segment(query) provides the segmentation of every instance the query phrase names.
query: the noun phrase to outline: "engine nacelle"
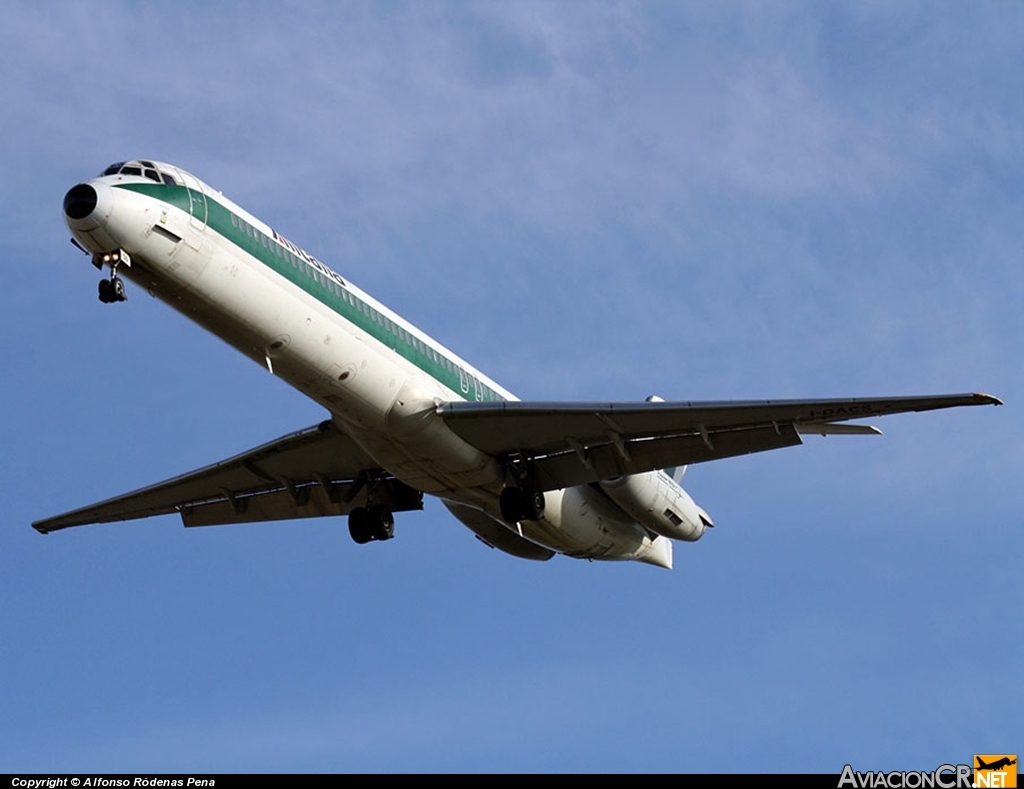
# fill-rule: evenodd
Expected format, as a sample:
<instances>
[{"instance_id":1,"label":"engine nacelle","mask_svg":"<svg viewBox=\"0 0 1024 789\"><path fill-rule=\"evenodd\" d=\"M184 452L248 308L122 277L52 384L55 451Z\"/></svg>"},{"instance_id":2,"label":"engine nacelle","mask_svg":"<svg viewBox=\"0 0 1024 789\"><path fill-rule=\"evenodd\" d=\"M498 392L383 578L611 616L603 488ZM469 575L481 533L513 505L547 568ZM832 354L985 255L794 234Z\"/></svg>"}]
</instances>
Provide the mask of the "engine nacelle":
<instances>
[{"instance_id":1,"label":"engine nacelle","mask_svg":"<svg viewBox=\"0 0 1024 789\"><path fill-rule=\"evenodd\" d=\"M662 471L653 471L645 473L626 476L600 482L601 487L611 500L636 521L657 534L673 539L695 541L701 538L708 526L713 526L712 520L703 509L699 507L678 483Z\"/></svg>"}]
</instances>

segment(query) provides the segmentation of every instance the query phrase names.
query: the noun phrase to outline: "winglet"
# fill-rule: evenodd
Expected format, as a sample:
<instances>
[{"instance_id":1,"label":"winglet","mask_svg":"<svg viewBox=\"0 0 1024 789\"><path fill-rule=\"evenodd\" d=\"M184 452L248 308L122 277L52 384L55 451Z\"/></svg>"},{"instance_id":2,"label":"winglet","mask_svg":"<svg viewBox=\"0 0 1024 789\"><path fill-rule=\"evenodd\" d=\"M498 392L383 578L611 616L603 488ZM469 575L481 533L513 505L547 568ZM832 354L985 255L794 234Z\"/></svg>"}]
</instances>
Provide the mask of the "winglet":
<instances>
[{"instance_id":1,"label":"winglet","mask_svg":"<svg viewBox=\"0 0 1024 789\"><path fill-rule=\"evenodd\" d=\"M973 397L977 399L979 405L987 405L989 404L999 406L1004 404L1002 400L994 396L984 393L973 393Z\"/></svg>"}]
</instances>

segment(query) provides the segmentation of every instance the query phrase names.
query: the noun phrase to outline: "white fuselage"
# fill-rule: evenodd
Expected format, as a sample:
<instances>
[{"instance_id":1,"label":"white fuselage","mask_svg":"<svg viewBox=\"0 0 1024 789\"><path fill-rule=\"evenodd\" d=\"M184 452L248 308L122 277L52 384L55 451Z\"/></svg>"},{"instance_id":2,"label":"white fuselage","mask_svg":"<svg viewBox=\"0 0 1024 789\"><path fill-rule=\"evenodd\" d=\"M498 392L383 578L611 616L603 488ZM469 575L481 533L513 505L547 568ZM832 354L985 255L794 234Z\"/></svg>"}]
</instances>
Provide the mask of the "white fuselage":
<instances>
[{"instance_id":1,"label":"white fuselage","mask_svg":"<svg viewBox=\"0 0 1024 789\"><path fill-rule=\"evenodd\" d=\"M438 404L455 400L515 400L511 393L193 176L169 165L155 163L177 183L160 183L142 176L111 174L85 182L96 191L96 209L82 219L65 218L79 244L95 255L119 248L130 255L131 266L121 265L116 272L178 310L328 409L335 420L381 467L412 488L483 511L500 523L498 496L508 481L504 465L451 432L436 411ZM530 541L570 556L600 559L636 559L670 567L672 543L644 528L600 491L584 486L563 491L548 491L543 518L507 527Z\"/></svg>"}]
</instances>

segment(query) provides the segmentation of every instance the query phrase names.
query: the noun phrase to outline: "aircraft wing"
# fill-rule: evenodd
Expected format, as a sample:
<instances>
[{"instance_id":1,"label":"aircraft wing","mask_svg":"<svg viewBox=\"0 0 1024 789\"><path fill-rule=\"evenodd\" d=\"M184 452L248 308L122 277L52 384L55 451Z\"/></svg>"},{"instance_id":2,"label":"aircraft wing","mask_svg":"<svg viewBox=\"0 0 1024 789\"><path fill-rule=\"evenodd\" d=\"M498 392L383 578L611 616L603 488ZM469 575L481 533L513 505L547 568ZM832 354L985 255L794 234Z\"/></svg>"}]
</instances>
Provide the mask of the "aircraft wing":
<instances>
[{"instance_id":1,"label":"aircraft wing","mask_svg":"<svg viewBox=\"0 0 1024 789\"><path fill-rule=\"evenodd\" d=\"M380 474L380 468L344 433L328 420L320 424L275 440L237 456L160 483L80 509L33 523L34 528L44 534L67 527L133 519L179 512L186 527L346 514L365 499L366 482ZM397 511L422 508L422 494L391 478L376 481L375 500Z\"/></svg>"},{"instance_id":2,"label":"aircraft wing","mask_svg":"<svg viewBox=\"0 0 1024 789\"><path fill-rule=\"evenodd\" d=\"M477 448L496 457L520 456L530 463L537 483L544 491L662 468L685 465L800 444L800 433L879 433L874 427L838 424L853 419L971 405L1002 404L998 397L973 393L914 397L813 400L610 403L454 402L441 405L437 410L452 431Z\"/></svg>"}]
</instances>

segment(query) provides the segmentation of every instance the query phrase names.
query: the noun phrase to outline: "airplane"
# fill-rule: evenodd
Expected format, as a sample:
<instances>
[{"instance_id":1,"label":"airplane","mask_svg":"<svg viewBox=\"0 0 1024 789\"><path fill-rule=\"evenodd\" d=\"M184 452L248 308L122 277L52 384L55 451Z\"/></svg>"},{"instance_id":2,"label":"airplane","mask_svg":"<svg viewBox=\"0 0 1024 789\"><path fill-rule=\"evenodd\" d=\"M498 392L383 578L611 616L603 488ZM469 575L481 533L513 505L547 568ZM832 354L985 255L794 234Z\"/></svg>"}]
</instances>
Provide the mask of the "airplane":
<instances>
[{"instance_id":1,"label":"airplane","mask_svg":"<svg viewBox=\"0 0 1024 789\"><path fill-rule=\"evenodd\" d=\"M1012 759L1004 756L990 764L986 764L980 757L976 757L977 765L976 769L981 770L985 770L998 771L1005 767L1016 764L1016 758Z\"/></svg>"},{"instance_id":2,"label":"airplane","mask_svg":"<svg viewBox=\"0 0 1024 789\"><path fill-rule=\"evenodd\" d=\"M656 396L637 403L523 401L194 175L168 163L141 159L112 164L100 175L71 187L62 208L74 244L110 275L100 280L98 294L103 304L126 301L125 279L174 308L326 408L324 421L190 473L32 524L42 534L69 527L178 513L186 527L346 515L351 536L359 544L393 538L395 513L422 509L424 494L435 496L485 544L517 557L544 561L558 554L590 560L631 560L672 569L674 540L696 542L715 524L679 484L688 465L801 444L803 434L878 434L876 427L846 421L905 412L1002 403L997 397L978 393L887 398L815 400L667 402Z\"/></svg>"}]
</instances>

